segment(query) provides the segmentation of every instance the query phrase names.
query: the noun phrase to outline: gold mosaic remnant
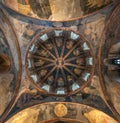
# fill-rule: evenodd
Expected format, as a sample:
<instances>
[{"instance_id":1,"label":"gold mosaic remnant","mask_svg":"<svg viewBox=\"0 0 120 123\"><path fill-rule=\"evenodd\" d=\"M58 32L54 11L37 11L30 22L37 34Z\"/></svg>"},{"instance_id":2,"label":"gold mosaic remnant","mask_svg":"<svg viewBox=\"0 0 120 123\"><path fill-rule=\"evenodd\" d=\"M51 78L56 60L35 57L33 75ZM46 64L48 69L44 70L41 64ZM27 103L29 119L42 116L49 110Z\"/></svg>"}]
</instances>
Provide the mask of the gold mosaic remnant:
<instances>
[{"instance_id":1,"label":"gold mosaic remnant","mask_svg":"<svg viewBox=\"0 0 120 123\"><path fill-rule=\"evenodd\" d=\"M54 113L57 115L55 116L61 117L65 117L63 116L67 115L67 107L66 106L62 104L59 104L55 106Z\"/></svg>"}]
</instances>

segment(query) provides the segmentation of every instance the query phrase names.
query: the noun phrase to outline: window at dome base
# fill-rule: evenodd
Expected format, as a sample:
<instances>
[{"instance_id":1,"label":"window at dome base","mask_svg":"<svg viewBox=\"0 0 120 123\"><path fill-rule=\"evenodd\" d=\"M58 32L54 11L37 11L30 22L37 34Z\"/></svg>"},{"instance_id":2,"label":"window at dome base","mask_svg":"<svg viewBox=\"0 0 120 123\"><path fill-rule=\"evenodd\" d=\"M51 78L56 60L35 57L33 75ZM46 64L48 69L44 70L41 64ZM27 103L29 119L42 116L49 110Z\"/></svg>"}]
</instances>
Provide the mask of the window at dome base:
<instances>
[{"instance_id":1,"label":"window at dome base","mask_svg":"<svg viewBox=\"0 0 120 123\"><path fill-rule=\"evenodd\" d=\"M27 74L30 80L37 88L39 90L47 94L61 95L72 94L77 92L81 90L90 80L93 73L94 59L93 53L90 45L88 41L84 40L79 34L70 30L54 29L56 30L48 30L47 32L40 34L36 37L35 38L30 45L27 51L26 60L26 68ZM84 47L87 46L87 48Z\"/></svg>"}]
</instances>

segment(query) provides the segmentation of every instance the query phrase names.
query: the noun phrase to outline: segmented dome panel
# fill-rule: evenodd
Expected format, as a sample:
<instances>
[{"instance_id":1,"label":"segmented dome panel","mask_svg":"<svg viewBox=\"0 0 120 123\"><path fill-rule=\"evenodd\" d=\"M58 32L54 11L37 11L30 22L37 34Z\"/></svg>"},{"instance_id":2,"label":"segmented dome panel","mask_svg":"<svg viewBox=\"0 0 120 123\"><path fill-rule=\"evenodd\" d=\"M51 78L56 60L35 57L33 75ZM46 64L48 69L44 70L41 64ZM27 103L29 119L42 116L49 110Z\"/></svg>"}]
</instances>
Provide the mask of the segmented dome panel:
<instances>
[{"instance_id":1,"label":"segmented dome panel","mask_svg":"<svg viewBox=\"0 0 120 123\"><path fill-rule=\"evenodd\" d=\"M89 82L93 72L93 57L91 48L88 42L82 38L82 36L70 30L67 30L58 29L54 30L50 30L42 34L37 35L32 42L29 47L28 50L26 57L26 65L27 73L30 79L39 90L45 93L60 95L72 94L76 92L81 89Z\"/></svg>"}]
</instances>

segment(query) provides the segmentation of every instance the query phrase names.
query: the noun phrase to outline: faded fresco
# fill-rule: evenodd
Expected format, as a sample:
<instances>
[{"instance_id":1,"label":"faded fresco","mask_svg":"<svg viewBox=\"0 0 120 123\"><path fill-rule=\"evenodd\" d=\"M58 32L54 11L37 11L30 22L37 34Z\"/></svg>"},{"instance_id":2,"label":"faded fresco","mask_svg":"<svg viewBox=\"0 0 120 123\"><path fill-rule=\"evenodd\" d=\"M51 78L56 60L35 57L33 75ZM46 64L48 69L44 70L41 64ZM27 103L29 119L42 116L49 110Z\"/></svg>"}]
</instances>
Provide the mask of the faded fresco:
<instances>
[{"instance_id":1,"label":"faded fresco","mask_svg":"<svg viewBox=\"0 0 120 123\"><path fill-rule=\"evenodd\" d=\"M120 80L119 75L119 34L120 30L119 25L119 10L119 0L111 1L113 0L86 0L83 2L80 0L65 0L62 4L60 0L35 0L37 1L29 0L4 0L2 5L0 2L0 78L0 123L15 123L49 123L73 123L71 122L80 123L119 123L120 115L119 84Z\"/></svg>"},{"instance_id":2,"label":"faded fresco","mask_svg":"<svg viewBox=\"0 0 120 123\"><path fill-rule=\"evenodd\" d=\"M85 1L79 0L68 0L64 1L58 0L38 0L40 1L34 0L3 0L3 3L14 10L15 10L21 13L32 17L44 19L59 21L64 20L72 19L77 18L96 11L108 5L114 1L112 0L83 0Z\"/></svg>"},{"instance_id":3,"label":"faded fresco","mask_svg":"<svg viewBox=\"0 0 120 123\"><path fill-rule=\"evenodd\" d=\"M19 61L19 52L17 48L16 42L15 41L17 40L12 29L11 30L10 24L7 20L6 16L2 13L1 8L0 10L0 65L1 63L0 72L0 116L4 113L7 106L8 106L10 102L12 103L14 96L14 95L17 91L16 92L16 87L18 88L20 77L20 62L22 61ZM8 108L9 110L9 107Z\"/></svg>"},{"instance_id":4,"label":"faded fresco","mask_svg":"<svg viewBox=\"0 0 120 123\"><path fill-rule=\"evenodd\" d=\"M50 121L50 119L54 119L56 120L52 120L52 123L57 123L57 119L59 123L69 123L71 119L72 121L73 119L74 123L78 122L79 123L117 123L116 121L104 113L100 111L95 109L88 106L72 103L47 103L45 104L37 105L26 109L18 113L6 122L4 123L40 123L38 122L45 123L51 123ZM63 115L58 115L58 114L62 111L62 114ZM57 111L56 113L56 108L58 108ZM60 122L59 118L60 119L61 117L61 122ZM62 122L62 118L64 119L63 122ZM61 110L61 107L63 109Z\"/></svg>"},{"instance_id":5,"label":"faded fresco","mask_svg":"<svg viewBox=\"0 0 120 123\"><path fill-rule=\"evenodd\" d=\"M119 7L120 7L119 5L115 10L113 14L112 14L108 24L108 26L105 31L104 35L101 42L100 57L100 61L102 64L100 66L100 70L103 72L100 74L104 74L103 78L102 79L105 83L104 88L108 89L103 92L107 95L106 97L106 99L108 95L110 96L109 100L110 100L119 114L120 114L120 104L119 106L120 98L120 90L119 92L120 86L120 61L119 63L120 59L119 53L120 51L120 43L119 39L120 25L119 26L120 18L120 11ZM104 54L103 52L104 50Z\"/></svg>"}]
</instances>

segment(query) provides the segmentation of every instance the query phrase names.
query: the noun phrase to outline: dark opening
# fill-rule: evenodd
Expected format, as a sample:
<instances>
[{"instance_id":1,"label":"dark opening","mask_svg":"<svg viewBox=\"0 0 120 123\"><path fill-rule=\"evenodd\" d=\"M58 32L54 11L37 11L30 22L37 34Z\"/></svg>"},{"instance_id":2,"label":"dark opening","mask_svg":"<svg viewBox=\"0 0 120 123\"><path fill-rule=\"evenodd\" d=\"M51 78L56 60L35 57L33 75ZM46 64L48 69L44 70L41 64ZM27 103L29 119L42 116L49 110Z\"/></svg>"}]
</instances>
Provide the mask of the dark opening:
<instances>
[{"instance_id":1,"label":"dark opening","mask_svg":"<svg viewBox=\"0 0 120 123\"><path fill-rule=\"evenodd\" d=\"M7 55L3 54L0 54L0 73L4 73L9 71L10 70L11 62L10 64L10 59Z\"/></svg>"}]
</instances>

